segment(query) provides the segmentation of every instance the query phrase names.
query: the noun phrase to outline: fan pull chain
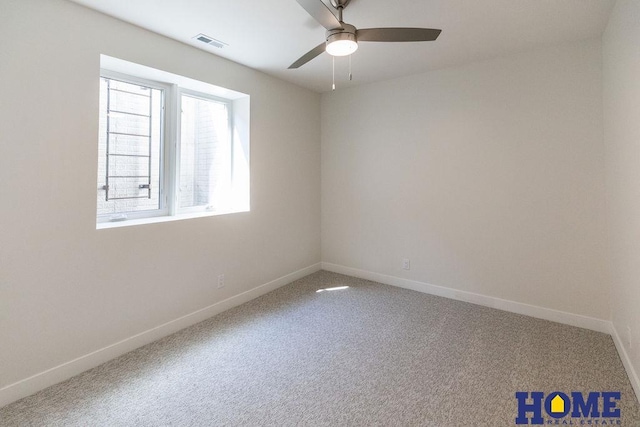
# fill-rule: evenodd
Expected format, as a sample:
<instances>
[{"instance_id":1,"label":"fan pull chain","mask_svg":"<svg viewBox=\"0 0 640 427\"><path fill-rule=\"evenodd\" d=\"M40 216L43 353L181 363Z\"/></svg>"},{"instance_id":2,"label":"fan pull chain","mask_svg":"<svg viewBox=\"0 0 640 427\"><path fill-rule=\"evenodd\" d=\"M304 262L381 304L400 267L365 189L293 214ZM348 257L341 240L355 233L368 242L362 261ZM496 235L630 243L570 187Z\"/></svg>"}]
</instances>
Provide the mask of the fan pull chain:
<instances>
[{"instance_id":1,"label":"fan pull chain","mask_svg":"<svg viewBox=\"0 0 640 427\"><path fill-rule=\"evenodd\" d=\"M335 56L332 56L332 89L334 92L336 88L335 83Z\"/></svg>"},{"instance_id":2,"label":"fan pull chain","mask_svg":"<svg viewBox=\"0 0 640 427\"><path fill-rule=\"evenodd\" d=\"M352 59L351 61L352 55L349 55L349 80L352 81Z\"/></svg>"}]
</instances>

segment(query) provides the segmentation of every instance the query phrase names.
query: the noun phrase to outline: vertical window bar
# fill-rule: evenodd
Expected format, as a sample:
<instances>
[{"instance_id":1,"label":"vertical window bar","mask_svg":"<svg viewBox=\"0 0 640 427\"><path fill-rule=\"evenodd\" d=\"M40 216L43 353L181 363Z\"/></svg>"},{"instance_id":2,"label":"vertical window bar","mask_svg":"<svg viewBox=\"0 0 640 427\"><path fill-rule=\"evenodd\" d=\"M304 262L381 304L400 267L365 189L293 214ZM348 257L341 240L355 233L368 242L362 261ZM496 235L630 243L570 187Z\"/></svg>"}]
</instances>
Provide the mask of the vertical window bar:
<instances>
[{"instance_id":1,"label":"vertical window bar","mask_svg":"<svg viewBox=\"0 0 640 427\"><path fill-rule=\"evenodd\" d=\"M109 169L110 147L110 110L111 80L107 78L106 81L107 85L107 89L106 124L106 168L105 172L106 176L105 181L105 201L109 201Z\"/></svg>"},{"instance_id":2,"label":"vertical window bar","mask_svg":"<svg viewBox=\"0 0 640 427\"><path fill-rule=\"evenodd\" d=\"M149 88L149 116L148 120L149 124L149 129L148 133L149 137L149 147L148 154L149 152L148 165L148 198L151 199L152 197L151 183L152 163L152 125L153 119L152 121L153 101L153 89Z\"/></svg>"},{"instance_id":3,"label":"vertical window bar","mask_svg":"<svg viewBox=\"0 0 640 427\"><path fill-rule=\"evenodd\" d=\"M233 185L235 171L235 153L233 129L233 116L230 103L225 103L225 110L227 115L228 135L228 141L230 148L230 163L231 161L230 170L230 180L232 187Z\"/></svg>"}]
</instances>

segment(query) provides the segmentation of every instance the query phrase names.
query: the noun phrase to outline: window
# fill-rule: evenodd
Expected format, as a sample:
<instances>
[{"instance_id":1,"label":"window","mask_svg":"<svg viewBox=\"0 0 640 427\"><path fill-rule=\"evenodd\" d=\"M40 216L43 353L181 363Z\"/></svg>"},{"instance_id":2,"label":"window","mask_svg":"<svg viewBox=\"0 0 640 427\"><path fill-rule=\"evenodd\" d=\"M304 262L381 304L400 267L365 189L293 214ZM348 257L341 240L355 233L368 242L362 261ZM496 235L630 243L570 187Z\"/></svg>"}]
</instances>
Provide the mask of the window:
<instances>
[{"instance_id":1,"label":"window","mask_svg":"<svg viewBox=\"0 0 640 427\"><path fill-rule=\"evenodd\" d=\"M180 133L180 196L179 200L181 208L205 207L209 209L215 208L216 203L227 199L225 192L230 188L231 168L231 146L228 142L230 138L229 113L229 106L226 102L205 97L200 94L182 92L180 99L181 110Z\"/></svg>"},{"instance_id":2,"label":"window","mask_svg":"<svg viewBox=\"0 0 640 427\"><path fill-rule=\"evenodd\" d=\"M97 220L99 228L245 211L249 211L249 96L186 78L113 58L102 56L101 61L98 167ZM110 70L104 67L105 63L111 65Z\"/></svg>"},{"instance_id":3,"label":"window","mask_svg":"<svg viewBox=\"0 0 640 427\"><path fill-rule=\"evenodd\" d=\"M134 84L131 78L129 82L108 77L103 73L100 82L99 160L98 158L98 216L113 219L126 219L132 212L165 212L161 199L163 187L160 176L162 148L162 117L164 89L145 83Z\"/></svg>"}]
</instances>

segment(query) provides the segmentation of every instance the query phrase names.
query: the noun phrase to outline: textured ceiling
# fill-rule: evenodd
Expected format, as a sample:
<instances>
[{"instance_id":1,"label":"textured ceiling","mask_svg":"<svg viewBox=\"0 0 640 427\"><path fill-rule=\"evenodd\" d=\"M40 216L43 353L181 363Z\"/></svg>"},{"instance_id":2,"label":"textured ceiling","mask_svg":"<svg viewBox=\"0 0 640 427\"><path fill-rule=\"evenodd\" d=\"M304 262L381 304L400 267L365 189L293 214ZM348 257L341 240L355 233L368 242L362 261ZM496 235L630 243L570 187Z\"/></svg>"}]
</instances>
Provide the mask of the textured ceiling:
<instances>
[{"instance_id":1,"label":"textured ceiling","mask_svg":"<svg viewBox=\"0 0 640 427\"><path fill-rule=\"evenodd\" d=\"M336 80L338 88L399 77L504 55L543 46L601 36L615 0L352 0L344 13L344 21L361 28L402 26L436 28L444 30L436 42L416 43L360 43L358 51L352 56L354 81L348 82L348 58L336 58ZM331 90L331 56L323 54L297 70L286 69L293 61L324 40L325 30L311 18L295 0L237 0L229 1L207 0L71 0L83 5L234 61L319 92ZM194 41L193 37L201 32L229 44L221 49Z\"/></svg>"}]
</instances>

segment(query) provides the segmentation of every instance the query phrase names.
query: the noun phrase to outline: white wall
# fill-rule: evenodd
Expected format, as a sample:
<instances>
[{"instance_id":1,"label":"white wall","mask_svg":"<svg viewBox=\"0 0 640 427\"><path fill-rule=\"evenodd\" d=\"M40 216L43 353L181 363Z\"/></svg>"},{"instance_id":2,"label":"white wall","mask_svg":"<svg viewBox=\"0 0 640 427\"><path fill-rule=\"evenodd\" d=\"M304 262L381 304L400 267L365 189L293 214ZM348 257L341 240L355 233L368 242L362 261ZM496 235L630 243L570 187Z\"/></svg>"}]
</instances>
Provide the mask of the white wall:
<instances>
[{"instance_id":1,"label":"white wall","mask_svg":"<svg viewBox=\"0 0 640 427\"><path fill-rule=\"evenodd\" d=\"M598 318L612 320L623 339L626 325L639 325L640 205L634 183L640 180L637 115L640 98L638 49L640 5L631 0L618 0L604 39L604 127L602 117L602 48L596 39L330 93L321 96L209 54L61 0L0 0L0 347L0 389L35 374L320 261L320 133L322 129L322 261ZM104 230L95 230L99 57L101 53L251 94L251 213ZM613 284L611 308L606 260L603 127L606 145ZM636 370L640 369L640 330L634 328L634 348L627 348ZM224 272L228 286L217 291L215 276ZM411 258L411 271L401 270L401 258Z\"/></svg>"},{"instance_id":2,"label":"white wall","mask_svg":"<svg viewBox=\"0 0 640 427\"><path fill-rule=\"evenodd\" d=\"M601 42L589 40L326 94L322 98L322 257L325 262L601 319L609 319L609 297L605 257L604 162L602 112ZM411 259L411 271L401 270L401 258Z\"/></svg>"},{"instance_id":3,"label":"white wall","mask_svg":"<svg viewBox=\"0 0 640 427\"><path fill-rule=\"evenodd\" d=\"M606 150L607 196L610 243L612 282L612 321L635 372L634 386L640 387L640 382L637 375L640 371L640 49L640 2L633 0L618 0L612 13L603 40L604 110L604 138ZM627 326L631 327L632 346L629 346L629 337ZM636 392L640 398L640 388L636 388Z\"/></svg>"},{"instance_id":4,"label":"white wall","mask_svg":"<svg viewBox=\"0 0 640 427\"><path fill-rule=\"evenodd\" d=\"M0 231L0 389L35 374L320 261L320 95L62 0L0 0ZM100 54L109 55L249 94L251 98L251 212L246 213L96 231L96 190L98 134L98 99ZM226 274L226 288L216 290L217 274Z\"/></svg>"}]
</instances>

